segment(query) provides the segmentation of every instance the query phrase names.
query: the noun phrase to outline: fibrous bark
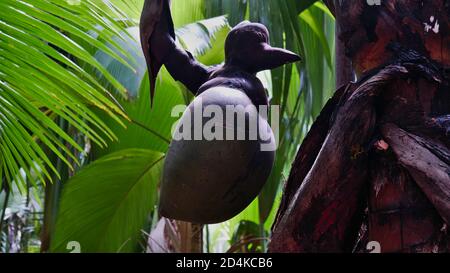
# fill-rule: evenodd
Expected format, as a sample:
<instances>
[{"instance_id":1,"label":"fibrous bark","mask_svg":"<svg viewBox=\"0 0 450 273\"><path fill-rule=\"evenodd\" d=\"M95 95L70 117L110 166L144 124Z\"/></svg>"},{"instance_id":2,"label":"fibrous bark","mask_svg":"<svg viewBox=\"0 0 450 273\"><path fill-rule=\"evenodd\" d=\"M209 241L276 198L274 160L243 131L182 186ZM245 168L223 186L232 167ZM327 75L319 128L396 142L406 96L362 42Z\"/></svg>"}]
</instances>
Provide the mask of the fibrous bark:
<instances>
[{"instance_id":1,"label":"fibrous bark","mask_svg":"<svg viewBox=\"0 0 450 273\"><path fill-rule=\"evenodd\" d=\"M359 80L340 88L324 108L301 145L285 188L280 207L275 221L269 250L275 252L342 252L349 251L366 252L370 241L380 242L381 252L446 252L450 250L450 235L447 228L450 218L450 102L449 72L450 62L450 29L449 25L450 1L441 0L430 2L418 1L395 0L382 2L382 6L369 6L363 1L334 1L332 8L337 18L340 43L344 45L346 54L352 61Z\"/></svg>"},{"instance_id":2,"label":"fibrous bark","mask_svg":"<svg viewBox=\"0 0 450 273\"><path fill-rule=\"evenodd\" d=\"M302 144L286 187L273 232L270 251L338 252L354 250L365 209L369 210L368 228L371 232L366 240L383 241L385 251L434 251L444 244L447 234L441 234L444 223L448 223L450 214L450 176L447 115L431 118L434 102L440 91L449 92L448 86L438 76L438 72L419 63L407 62L388 66L364 80L347 86L344 92L340 89L326 106ZM379 150L375 145L381 139L390 146Z\"/></svg>"}]
</instances>

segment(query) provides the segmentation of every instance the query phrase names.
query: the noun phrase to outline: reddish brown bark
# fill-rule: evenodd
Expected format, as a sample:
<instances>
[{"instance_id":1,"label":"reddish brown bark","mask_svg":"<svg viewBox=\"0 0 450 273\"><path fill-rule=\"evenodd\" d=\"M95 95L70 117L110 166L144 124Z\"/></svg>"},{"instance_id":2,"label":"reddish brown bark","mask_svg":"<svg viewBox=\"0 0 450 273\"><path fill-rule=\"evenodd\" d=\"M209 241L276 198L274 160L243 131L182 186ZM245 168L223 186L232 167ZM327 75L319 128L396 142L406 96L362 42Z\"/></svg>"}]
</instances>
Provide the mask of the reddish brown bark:
<instances>
[{"instance_id":1,"label":"reddish brown bark","mask_svg":"<svg viewBox=\"0 0 450 273\"><path fill-rule=\"evenodd\" d=\"M311 168L328 133L332 115L340 100L344 93L346 93L352 85L349 84L338 89L332 99L328 101L310 130L298 152L295 160L296 164L296 167L292 169L291 177L295 177L295 179L290 179L291 182L285 184L284 192L276 218L275 225L278 221L281 213L285 211L292 200L296 191L300 186L306 176Z\"/></svg>"},{"instance_id":2,"label":"reddish brown bark","mask_svg":"<svg viewBox=\"0 0 450 273\"><path fill-rule=\"evenodd\" d=\"M368 200L368 237L361 243L363 248L369 241L376 241L381 243L383 252L426 252L439 251L439 249L447 249L447 247L441 245L446 233L440 231L443 227L443 223L442 219L406 169L397 163L397 155L390 149L387 151L375 151L371 154L370 167L370 178ZM390 144L392 149L395 146L390 137L384 139Z\"/></svg>"},{"instance_id":3,"label":"reddish brown bark","mask_svg":"<svg viewBox=\"0 0 450 273\"><path fill-rule=\"evenodd\" d=\"M450 218L450 93L448 68L450 64L449 16L450 12L449 1L435 1L422 5L423 1L396 1L385 2L381 7L371 7L361 2L340 1L335 3L334 8L342 34L340 38L345 45L347 54L352 60L360 79L357 83L349 85L343 95L339 91L326 106L302 144L292 168L274 226L269 250L277 252L323 252L364 251L368 242L375 241L381 243L381 252L445 252L450 250L449 235L446 226ZM440 24L439 31L426 31L423 23L431 17Z\"/></svg>"},{"instance_id":4,"label":"reddish brown bark","mask_svg":"<svg viewBox=\"0 0 450 273\"><path fill-rule=\"evenodd\" d=\"M290 198L289 205L280 209L280 216L278 222L273 230L272 241L270 247L271 251L348 251L352 249L357 233L358 222L360 222L363 209L364 187L367 183L368 149L372 136L375 132L375 124L376 116L374 99L392 79L401 73L406 73L406 68L399 66L389 66L357 87L348 88L341 98L342 105L338 107L337 113L333 123L323 143L314 141L320 139L319 128L328 122L326 118L317 120L315 128L308 136L300 149L299 156L309 151L309 147L321 147L317 157L311 155L297 158L294 168L301 165L300 172L293 171L288 181L302 181L301 185L296 193ZM307 166L302 159L308 158L311 164L311 157L314 157L314 163L309 170L302 168ZM338 100L339 92L333 100Z\"/></svg>"},{"instance_id":5,"label":"reddish brown bark","mask_svg":"<svg viewBox=\"0 0 450 273\"><path fill-rule=\"evenodd\" d=\"M442 160L436 155L428 144L428 140L419 137L405 131L392 124L387 124L382 127L383 134L391 146L398 159L400 164L406 168L414 180L422 190L439 213L446 223L450 223L450 165ZM442 146L443 151L436 151L439 155L443 152L448 154L447 148Z\"/></svg>"},{"instance_id":6,"label":"reddish brown bark","mask_svg":"<svg viewBox=\"0 0 450 273\"><path fill-rule=\"evenodd\" d=\"M334 104L332 100L318 119L302 145L288 182L273 232L270 251L292 251L322 252L351 251L355 245L358 229L361 224L364 209L368 202L369 213L368 224L369 235L367 239L382 242L383 250L387 252L442 251L448 236L442 229L445 221L449 219L450 173L448 148L440 139L446 137L432 130L426 115L432 113L433 95L440 88L420 65L407 64L407 67L398 65L387 67L365 81L347 89L344 95L337 94L334 100L341 99L341 106L336 106L337 114L324 140L324 135L330 118L325 118ZM405 132L411 140L405 144L398 134L402 131L389 122L394 122L424 135L434 132L429 140ZM374 149L372 143L383 138L391 147L384 151ZM440 128L443 135L447 132L447 128ZM369 186L368 194L364 189Z\"/></svg>"}]
</instances>

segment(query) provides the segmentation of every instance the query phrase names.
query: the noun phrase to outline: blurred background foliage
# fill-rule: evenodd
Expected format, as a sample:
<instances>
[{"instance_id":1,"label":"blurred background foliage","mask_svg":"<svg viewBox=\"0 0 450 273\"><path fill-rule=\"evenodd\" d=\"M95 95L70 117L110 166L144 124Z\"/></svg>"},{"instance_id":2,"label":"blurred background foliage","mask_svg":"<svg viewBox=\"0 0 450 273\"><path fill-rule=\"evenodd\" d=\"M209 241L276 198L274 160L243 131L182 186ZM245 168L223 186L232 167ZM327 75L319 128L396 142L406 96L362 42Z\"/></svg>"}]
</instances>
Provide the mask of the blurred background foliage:
<instances>
[{"instance_id":1,"label":"blurred background foliage","mask_svg":"<svg viewBox=\"0 0 450 273\"><path fill-rule=\"evenodd\" d=\"M158 188L164 156L170 142L172 125L177 120L169 114L175 105L188 104L193 97L163 69L158 77L153 107L149 104L149 86L144 58L140 48L138 23L144 0L1 0L0 7L0 164L1 184L0 203L1 215L0 252L68 252L67 243L74 240L80 243L82 252L168 252L177 250L177 232L171 222L157 216ZM236 217L223 223L204 226L204 252L265 252L270 231L280 200L283 186L300 143L313 121L335 88L334 53L334 18L321 1L287 0L172 0L172 11L178 43L207 65L218 65L224 61L224 40L230 29L242 20L261 22L269 28L271 45L287 48L302 55L302 62L257 74L270 94L271 103L281 106L279 147L271 176L258 198Z\"/></svg>"}]
</instances>

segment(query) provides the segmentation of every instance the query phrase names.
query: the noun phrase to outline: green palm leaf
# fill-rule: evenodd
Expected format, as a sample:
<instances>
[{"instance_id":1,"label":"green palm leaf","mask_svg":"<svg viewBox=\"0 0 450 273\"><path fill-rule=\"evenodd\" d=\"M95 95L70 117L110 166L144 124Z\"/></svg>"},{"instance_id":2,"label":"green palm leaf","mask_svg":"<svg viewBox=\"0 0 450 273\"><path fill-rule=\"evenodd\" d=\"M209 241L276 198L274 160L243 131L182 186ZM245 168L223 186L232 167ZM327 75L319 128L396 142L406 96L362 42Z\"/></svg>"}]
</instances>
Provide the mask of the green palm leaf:
<instances>
[{"instance_id":1,"label":"green palm leaf","mask_svg":"<svg viewBox=\"0 0 450 273\"><path fill-rule=\"evenodd\" d=\"M57 125L56 118L64 119L74 128L101 146L105 146L108 139L115 139L114 134L92 109L92 107L100 109L118 123L124 124L119 116L126 117L121 108L112 98L111 94L84 68L80 67L79 62L97 70L123 96L127 96L127 91L94 57L87 46L103 50L106 54L128 66L122 56L126 54L111 37L120 33L124 25L114 20L123 15L112 16L110 10L102 9L92 0L80 1L74 6L63 0L1 0L0 5L0 173L10 184L13 180L22 183L21 189L25 188L22 177L17 175L19 170L23 169L29 177L31 170L35 170L40 179L52 180L51 171L59 175L44 150L52 151L72 169L70 161L78 162L71 147L80 152L84 150L72 138ZM90 31L97 31L98 40L89 34ZM109 7L114 8L108 1L103 0ZM105 43L110 42L109 48Z\"/></svg>"},{"instance_id":2,"label":"green palm leaf","mask_svg":"<svg viewBox=\"0 0 450 273\"><path fill-rule=\"evenodd\" d=\"M141 231L155 205L156 199L156 189L159 182L163 160L163 155L154 151L141 149L129 149L110 154L94 162L80 171L68 181L63 190L54 236L51 243L51 252L67 252L66 246L72 240L80 243L82 252L132 252L137 250Z\"/></svg>"},{"instance_id":3,"label":"green palm leaf","mask_svg":"<svg viewBox=\"0 0 450 273\"><path fill-rule=\"evenodd\" d=\"M218 64L224 60L224 42L230 29L228 22L225 16L219 16L189 24L179 28L176 31L177 39L185 49L191 52L201 62L207 65Z\"/></svg>"},{"instance_id":4,"label":"green palm leaf","mask_svg":"<svg viewBox=\"0 0 450 273\"><path fill-rule=\"evenodd\" d=\"M171 0L171 10L175 28L181 27L187 24L189 24L205 19L204 12L205 2L210 1L208 0Z\"/></svg>"}]
</instances>

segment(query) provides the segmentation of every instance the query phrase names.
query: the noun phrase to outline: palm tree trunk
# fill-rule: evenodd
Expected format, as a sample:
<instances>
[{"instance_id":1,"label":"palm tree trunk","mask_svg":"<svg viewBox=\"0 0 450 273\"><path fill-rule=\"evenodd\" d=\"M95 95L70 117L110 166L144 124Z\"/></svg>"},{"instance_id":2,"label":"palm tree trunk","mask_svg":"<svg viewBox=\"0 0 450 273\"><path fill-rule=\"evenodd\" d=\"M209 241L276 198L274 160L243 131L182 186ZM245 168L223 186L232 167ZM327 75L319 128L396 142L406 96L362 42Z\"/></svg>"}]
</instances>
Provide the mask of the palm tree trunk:
<instances>
[{"instance_id":1,"label":"palm tree trunk","mask_svg":"<svg viewBox=\"0 0 450 273\"><path fill-rule=\"evenodd\" d=\"M4 220L6 209L7 209L10 195L10 190L8 186L5 186L5 196L3 205L1 210L0 221L0 234L3 230ZM5 183L7 182L2 182ZM1 190L0 192L1 194Z\"/></svg>"},{"instance_id":2,"label":"palm tree trunk","mask_svg":"<svg viewBox=\"0 0 450 273\"><path fill-rule=\"evenodd\" d=\"M336 86L339 87L348 83L353 80L353 71L351 61L345 54L345 45L341 39L338 38L342 35L342 30L339 24L336 24L335 38L336 44L336 55L335 59L336 73ZM339 14L335 14L336 18L340 18L342 16ZM338 9L337 12L341 12Z\"/></svg>"},{"instance_id":3,"label":"palm tree trunk","mask_svg":"<svg viewBox=\"0 0 450 273\"><path fill-rule=\"evenodd\" d=\"M269 251L278 252L346 252L355 251L366 252L372 240L379 243L383 252L446 252L450 250L450 234L446 227L450 222L450 143L448 136L450 129L450 25L448 15L450 11L447 1L434 1L421 5L420 1L384 0L380 6L370 5L364 1L334 1L333 9L336 15L339 35L338 49L339 81L348 80L347 64L342 55L343 47L358 77L358 82L345 84L327 104L302 143L288 179L273 230Z\"/></svg>"},{"instance_id":4,"label":"palm tree trunk","mask_svg":"<svg viewBox=\"0 0 450 273\"><path fill-rule=\"evenodd\" d=\"M51 236L54 230L54 227L56 223L56 216L58 211L59 197L61 192L62 182L67 180L69 175L69 171L67 166L63 163L61 159L54 154L50 152L48 153L52 155L51 160L56 163L56 168L61 177L59 180L55 175L52 182L47 181L47 184L45 188L44 213L44 219L42 228L41 239L41 252L46 252L49 250L51 241ZM63 130L67 132L68 128L67 122L61 118L59 118L59 125Z\"/></svg>"},{"instance_id":5,"label":"palm tree trunk","mask_svg":"<svg viewBox=\"0 0 450 273\"><path fill-rule=\"evenodd\" d=\"M180 244L179 251L182 253L203 253L203 225L180 221L176 221L180 238Z\"/></svg>"}]
</instances>

